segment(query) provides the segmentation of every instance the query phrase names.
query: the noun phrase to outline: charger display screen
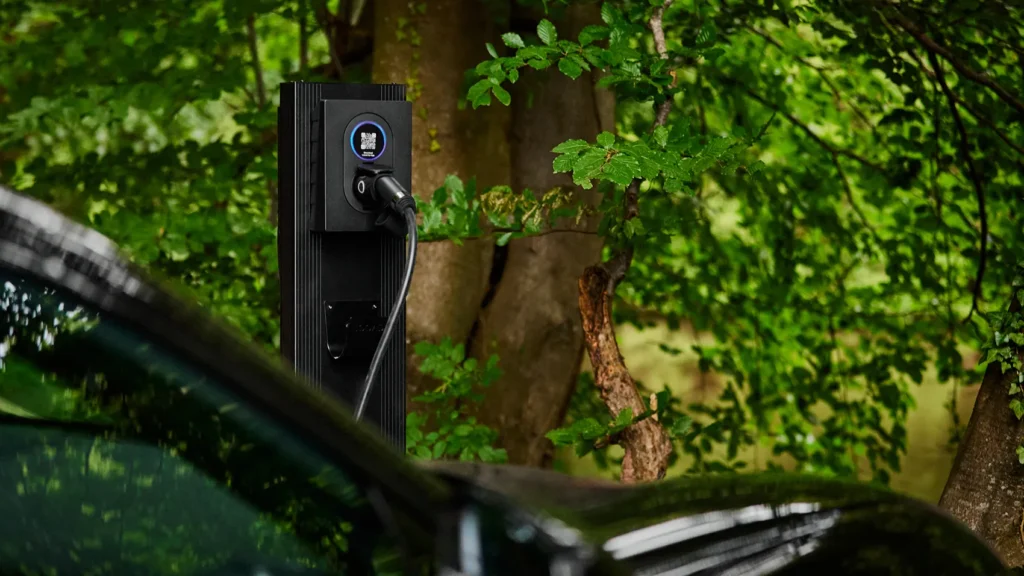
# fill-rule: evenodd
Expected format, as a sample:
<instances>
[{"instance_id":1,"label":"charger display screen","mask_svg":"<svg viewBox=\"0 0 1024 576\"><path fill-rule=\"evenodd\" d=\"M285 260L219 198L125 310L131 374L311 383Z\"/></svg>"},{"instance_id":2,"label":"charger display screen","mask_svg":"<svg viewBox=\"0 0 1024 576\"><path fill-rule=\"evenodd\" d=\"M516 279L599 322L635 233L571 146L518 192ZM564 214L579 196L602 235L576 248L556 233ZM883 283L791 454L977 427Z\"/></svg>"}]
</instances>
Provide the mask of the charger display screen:
<instances>
[{"instance_id":1,"label":"charger display screen","mask_svg":"<svg viewBox=\"0 0 1024 576\"><path fill-rule=\"evenodd\" d=\"M372 162L378 159L383 153L387 144L385 132L380 125L372 121L364 121L355 126L351 134L350 141L351 148L354 154L365 162Z\"/></svg>"}]
</instances>

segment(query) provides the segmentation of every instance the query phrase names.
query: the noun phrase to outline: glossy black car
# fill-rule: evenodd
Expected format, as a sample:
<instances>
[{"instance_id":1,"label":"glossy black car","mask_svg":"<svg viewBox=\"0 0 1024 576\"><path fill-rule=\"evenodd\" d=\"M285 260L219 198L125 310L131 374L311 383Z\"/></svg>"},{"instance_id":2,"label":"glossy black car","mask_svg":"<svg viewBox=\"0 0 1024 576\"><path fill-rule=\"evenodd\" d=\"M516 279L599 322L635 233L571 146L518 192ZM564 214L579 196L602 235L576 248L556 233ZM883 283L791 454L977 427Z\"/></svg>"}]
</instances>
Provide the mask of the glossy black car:
<instances>
[{"instance_id":1,"label":"glossy black car","mask_svg":"<svg viewBox=\"0 0 1024 576\"><path fill-rule=\"evenodd\" d=\"M453 463L412 464L380 438L351 419L347 408L333 401L121 259L110 242L95 232L74 224L42 205L0 188L0 575L163 575L440 574L474 576L489 574L611 575L616 574L716 575L995 574L1003 569L997 557L965 529L929 506L859 485L783 476L745 476L674 480L635 488L526 469Z\"/></svg>"}]
</instances>

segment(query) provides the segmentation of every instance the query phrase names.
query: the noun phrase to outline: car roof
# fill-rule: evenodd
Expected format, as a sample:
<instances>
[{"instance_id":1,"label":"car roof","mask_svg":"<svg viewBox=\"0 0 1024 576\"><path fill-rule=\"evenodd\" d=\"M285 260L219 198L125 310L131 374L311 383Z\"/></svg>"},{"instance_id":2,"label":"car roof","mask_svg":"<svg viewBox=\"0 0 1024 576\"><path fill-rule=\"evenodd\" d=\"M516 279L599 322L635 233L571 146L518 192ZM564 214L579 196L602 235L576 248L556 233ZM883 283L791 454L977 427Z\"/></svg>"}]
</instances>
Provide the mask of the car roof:
<instances>
[{"instance_id":1,"label":"car roof","mask_svg":"<svg viewBox=\"0 0 1024 576\"><path fill-rule=\"evenodd\" d=\"M413 465L388 442L365 425L355 421L347 407L310 386L302 377L249 341L239 331L219 321L173 289L171 283L132 264L108 237L77 223L44 204L0 186L0 266L17 272L21 276L41 281L68 292L108 314L114 320L143 333L153 341L188 359L229 387L241 397L261 407L268 415L317 445L328 458L338 456L349 464L345 471L369 479L408 503L412 510L431 518L450 498L450 486L436 476Z\"/></svg>"}]
</instances>

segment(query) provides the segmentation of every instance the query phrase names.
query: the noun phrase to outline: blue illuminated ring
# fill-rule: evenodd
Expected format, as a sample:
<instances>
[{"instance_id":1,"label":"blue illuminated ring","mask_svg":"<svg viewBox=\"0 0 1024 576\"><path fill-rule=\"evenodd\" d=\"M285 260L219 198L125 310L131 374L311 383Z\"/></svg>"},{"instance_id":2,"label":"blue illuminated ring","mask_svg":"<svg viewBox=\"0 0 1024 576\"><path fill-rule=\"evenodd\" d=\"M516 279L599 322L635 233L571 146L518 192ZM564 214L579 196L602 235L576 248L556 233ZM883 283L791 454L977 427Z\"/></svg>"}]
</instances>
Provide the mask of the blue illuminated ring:
<instances>
[{"instance_id":1,"label":"blue illuminated ring","mask_svg":"<svg viewBox=\"0 0 1024 576\"><path fill-rule=\"evenodd\" d=\"M378 123L371 121L363 121L356 125L353 129L350 135L350 147L355 155L365 162L373 162L380 158L386 149L387 143L386 132ZM355 133L359 130L359 128L368 124L374 126L382 133L382 146L379 153L372 158L364 158L355 147L354 140Z\"/></svg>"}]
</instances>

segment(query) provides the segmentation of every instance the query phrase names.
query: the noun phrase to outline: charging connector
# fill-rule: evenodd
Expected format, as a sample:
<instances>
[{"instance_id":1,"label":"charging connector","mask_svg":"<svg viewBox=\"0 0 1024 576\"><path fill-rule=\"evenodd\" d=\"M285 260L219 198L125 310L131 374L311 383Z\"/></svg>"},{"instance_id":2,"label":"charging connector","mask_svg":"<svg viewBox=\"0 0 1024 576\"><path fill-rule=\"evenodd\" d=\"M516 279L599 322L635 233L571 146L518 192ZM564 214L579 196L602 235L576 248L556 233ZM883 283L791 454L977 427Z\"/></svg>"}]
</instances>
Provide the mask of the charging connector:
<instances>
[{"instance_id":1,"label":"charging connector","mask_svg":"<svg viewBox=\"0 0 1024 576\"><path fill-rule=\"evenodd\" d=\"M378 213L377 224L400 236L408 235L408 245L405 271L396 299L389 314L376 350L371 361L363 387L359 394L355 409L355 420L360 420L364 411L400 313L407 296L415 264L418 240L416 218L417 207L414 197L405 190L393 176L390 168L376 165L359 166L354 186L355 196L363 208Z\"/></svg>"}]
</instances>

